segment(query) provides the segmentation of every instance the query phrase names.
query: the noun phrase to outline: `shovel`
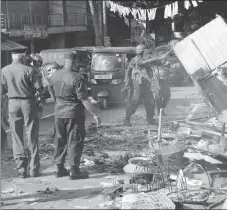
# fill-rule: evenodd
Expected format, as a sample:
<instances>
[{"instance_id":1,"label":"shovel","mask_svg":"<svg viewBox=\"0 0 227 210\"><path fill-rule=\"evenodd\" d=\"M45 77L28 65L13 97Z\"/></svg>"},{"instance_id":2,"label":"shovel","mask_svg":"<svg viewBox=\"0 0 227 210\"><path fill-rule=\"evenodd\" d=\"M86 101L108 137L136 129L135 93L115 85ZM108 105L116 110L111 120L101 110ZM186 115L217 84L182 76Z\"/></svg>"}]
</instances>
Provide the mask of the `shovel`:
<instances>
[{"instance_id":1,"label":"shovel","mask_svg":"<svg viewBox=\"0 0 227 210\"><path fill-rule=\"evenodd\" d=\"M159 146L162 140L161 134L162 128L162 116L163 108L160 108L159 116L159 120L158 133L158 142Z\"/></svg>"},{"instance_id":2,"label":"shovel","mask_svg":"<svg viewBox=\"0 0 227 210\"><path fill-rule=\"evenodd\" d=\"M161 147L160 143L161 145L162 139L161 133L162 131L162 116L163 108L160 108L159 116L159 120L158 133L158 142L159 148L161 148L160 145ZM157 152L156 150L156 154L155 157L156 155L156 159L158 166L160 164L159 155L160 155L158 150Z\"/></svg>"}]
</instances>

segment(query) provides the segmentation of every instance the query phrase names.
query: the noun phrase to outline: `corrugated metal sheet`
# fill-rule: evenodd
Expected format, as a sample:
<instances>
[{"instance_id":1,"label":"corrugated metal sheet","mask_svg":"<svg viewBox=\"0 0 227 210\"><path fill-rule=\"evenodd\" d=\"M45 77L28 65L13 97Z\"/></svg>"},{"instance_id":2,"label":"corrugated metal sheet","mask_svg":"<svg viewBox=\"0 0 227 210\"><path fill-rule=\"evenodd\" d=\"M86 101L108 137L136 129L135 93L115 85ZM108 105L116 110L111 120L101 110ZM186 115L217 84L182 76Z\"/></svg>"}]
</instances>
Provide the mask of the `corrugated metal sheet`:
<instances>
[{"instance_id":1,"label":"corrugated metal sheet","mask_svg":"<svg viewBox=\"0 0 227 210\"><path fill-rule=\"evenodd\" d=\"M227 88L220 79L214 76L207 79L199 80L198 79L204 78L205 75L210 75L209 73L213 70L227 61L227 25L221 17L217 17L217 18L187 37L183 40L176 44L174 51L184 67L191 77L195 85L200 93L205 97L207 104L211 106L216 113L220 113L222 111L227 109Z\"/></svg>"},{"instance_id":2,"label":"corrugated metal sheet","mask_svg":"<svg viewBox=\"0 0 227 210\"><path fill-rule=\"evenodd\" d=\"M15 42L8 40L1 43L1 50L9 51L16 50L21 50L26 49L28 48L24 46Z\"/></svg>"}]
</instances>

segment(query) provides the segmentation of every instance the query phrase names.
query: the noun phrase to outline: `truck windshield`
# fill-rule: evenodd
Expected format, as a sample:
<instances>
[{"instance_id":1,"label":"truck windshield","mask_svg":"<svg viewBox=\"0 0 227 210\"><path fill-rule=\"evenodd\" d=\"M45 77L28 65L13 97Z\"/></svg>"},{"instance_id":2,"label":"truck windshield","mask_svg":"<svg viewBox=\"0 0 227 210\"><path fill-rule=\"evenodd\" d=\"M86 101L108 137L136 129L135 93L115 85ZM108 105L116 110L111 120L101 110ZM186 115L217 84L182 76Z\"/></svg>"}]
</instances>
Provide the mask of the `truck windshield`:
<instances>
[{"instance_id":1,"label":"truck windshield","mask_svg":"<svg viewBox=\"0 0 227 210\"><path fill-rule=\"evenodd\" d=\"M123 68L124 62L124 58L123 54L117 53L95 53L92 57L92 70L95 71L119 71Z\"/></svg>"}]
</instances>

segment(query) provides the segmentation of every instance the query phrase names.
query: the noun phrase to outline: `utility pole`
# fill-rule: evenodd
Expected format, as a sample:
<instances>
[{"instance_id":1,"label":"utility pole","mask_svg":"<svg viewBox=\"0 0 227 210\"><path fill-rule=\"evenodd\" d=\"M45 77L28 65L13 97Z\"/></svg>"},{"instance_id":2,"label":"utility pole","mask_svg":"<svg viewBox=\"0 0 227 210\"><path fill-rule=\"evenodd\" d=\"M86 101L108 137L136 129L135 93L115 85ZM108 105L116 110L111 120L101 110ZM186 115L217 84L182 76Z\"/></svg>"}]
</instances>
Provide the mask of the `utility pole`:
<instances>
[{"instance_id":1,"label":"utility pole","mask_svg":"<svg viewBox=\"0 0 227 210\"><path fill-rule=\"evenodd\" d=\"M96 36L96 45L99 46L101 45L101 40L100 33L98 25L98 17L97 10L95 10L94 3L95 2L91 0L87 1L89 2L89 4L92 16L94 28Z\"/></svg>"},{"instance_id":2,"label":"utility pole","mask_svg":"<svg viewBox=\"0 0 227 210\"><path fill-rule=\"evenodd\" d=\"M32 28L33 22L32 19L33 21L32 14L32 3L33 2L29 1L29 15L30 25ZM32 55L33 54L35 53L34 46L34 42L33 35L30 41L30 46Z\"/></svg>"},{"instance_id":3,"label":"utility pole","mask_svg":"<svg viewBox=\"0 0 227 210\"><path fill-rule=\"evenodd\" d=\"M6 5L6 26L7 32L7 34L9 29L10 31L10 23L9 14L9 10L8 1L5 1Z\"/></svg>"},{"instance_id":4,"label":"utility pole","mask_svg":"<svg viewBox=\"0 0 227 210\"><path fill-rule=\"evenodd\" d=\"M104 0L102 1L103 5L103 34L105 38L107 35L107 17L106 4L106 0Z\"/></svg>"}]
</instances>

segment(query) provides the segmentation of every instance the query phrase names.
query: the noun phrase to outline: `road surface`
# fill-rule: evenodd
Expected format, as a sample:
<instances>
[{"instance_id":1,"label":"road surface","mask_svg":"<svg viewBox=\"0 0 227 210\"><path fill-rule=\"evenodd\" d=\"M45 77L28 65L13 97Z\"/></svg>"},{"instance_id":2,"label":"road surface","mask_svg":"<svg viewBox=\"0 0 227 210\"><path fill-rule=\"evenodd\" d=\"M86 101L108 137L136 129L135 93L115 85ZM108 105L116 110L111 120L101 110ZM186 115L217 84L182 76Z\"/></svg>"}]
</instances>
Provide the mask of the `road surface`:
<instances>
[{"instance_id":1,"label":"road surface","mask_svg":"<svg viewBox=\"0 0 227 210\"><path fill-rule=\"evenodd\" d=\"M171 91L172 96L167 108L166 107L165 112L169 115L173 115L173 116L177 113L182 113L182 111L186 111L187 110L182 110L182 106L183 107L189 103L188 99L185 99L185 96L188 95L196 93L196 89L193 87L173 87L172 86ZM99 105L94 102L93 102L98 114L101 118L102 122L102 124L111 124L120 118L121 119L123 124L123 119L125 115L125 105L123 104L118 104L110 105L110 107L106 110L100 110ZM40 133L42 133L53 132L54 122L54 104L51 102L44 106L44 110L42 119L40 121ZM86 113L86 122L89 123L95 123L95 122L92 116L87 112ZM9 127L7 131L9 140L9 146L12 145L11 134ZM140 105L137 111L137 112L146 114L142 105ZM177 110L175 109L179 110L177 112L172 110Z\"/></svg>"}]
</instances>

